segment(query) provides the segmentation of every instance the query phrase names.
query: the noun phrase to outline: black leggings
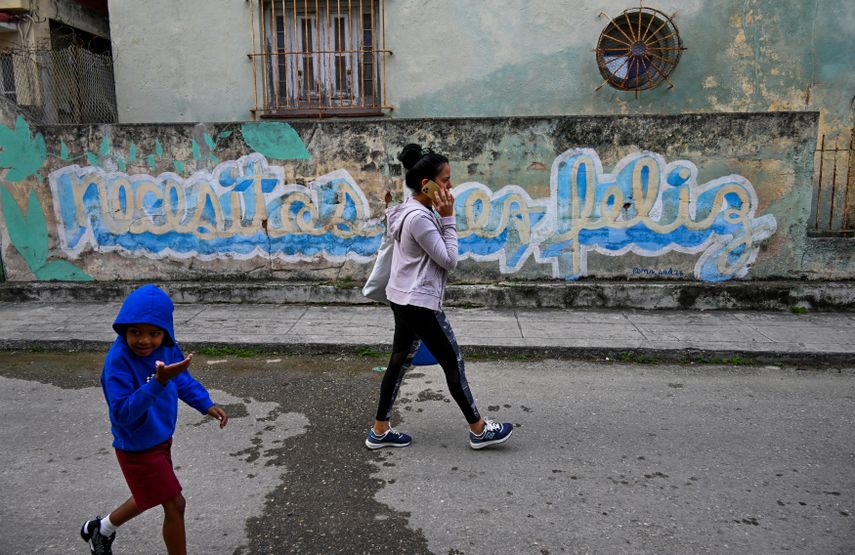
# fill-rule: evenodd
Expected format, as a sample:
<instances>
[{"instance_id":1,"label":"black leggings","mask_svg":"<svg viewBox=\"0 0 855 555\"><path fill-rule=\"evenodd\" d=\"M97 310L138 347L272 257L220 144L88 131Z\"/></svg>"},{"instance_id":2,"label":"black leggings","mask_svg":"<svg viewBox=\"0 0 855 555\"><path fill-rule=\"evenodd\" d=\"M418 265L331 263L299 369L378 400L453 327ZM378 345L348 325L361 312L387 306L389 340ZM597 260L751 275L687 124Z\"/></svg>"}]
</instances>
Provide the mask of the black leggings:
<instances>
[{"instance_id":1,"label":"black leggings","mask_svg":"<svg viewBox=\"0 0 855 555\"><path fill-rule=\"evenodd\" d=\"M392 408L405 372L412 366L412 359L422 341L430 351L444 371L448 387L451 395L462 411L468 423L473 424L481 419L465 376L463 359L461 355L453 332L444 312L410 305L399 305L391 303L395 324L392 354L382 381L376 420L388 421L391 416Z\"/></svg>"}]
</instances>

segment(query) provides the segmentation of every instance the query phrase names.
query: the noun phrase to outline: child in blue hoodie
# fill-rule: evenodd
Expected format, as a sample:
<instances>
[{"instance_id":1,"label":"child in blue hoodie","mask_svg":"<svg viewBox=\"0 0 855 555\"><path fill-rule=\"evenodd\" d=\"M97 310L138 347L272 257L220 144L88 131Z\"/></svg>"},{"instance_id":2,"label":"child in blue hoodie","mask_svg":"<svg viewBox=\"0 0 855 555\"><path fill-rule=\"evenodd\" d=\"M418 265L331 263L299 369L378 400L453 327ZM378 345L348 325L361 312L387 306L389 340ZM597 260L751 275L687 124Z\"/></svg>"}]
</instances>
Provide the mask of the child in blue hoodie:
<instances>
[{"instance_id":1,"label":"child in blue hoodie","mask_svg":"<svg viewBox=\"0 0 855 555\"><path fill-rule=\"evenodd\" d=\"M99 516L84 523L80 536L89 543L91 554L112 554L111 545L118 527L150 508L160 505L164 508L163 538L169 554L184 554L186 550L184 518L185 500L181 493L182 488L174 472L171 457L171 445L177 419L178 398L199 411L218 420L221 429L226 425L228 418L224 409L213 403L206 389L187 372L193 355L185 356L175 342L173 324L173 303L164 291L153 285L146 285L132 292L123 304L113 326L118 336L107 354L101 378L102 387L108 407L117 458L132 496L103 519Z\"/></svg>"}]
</instances>

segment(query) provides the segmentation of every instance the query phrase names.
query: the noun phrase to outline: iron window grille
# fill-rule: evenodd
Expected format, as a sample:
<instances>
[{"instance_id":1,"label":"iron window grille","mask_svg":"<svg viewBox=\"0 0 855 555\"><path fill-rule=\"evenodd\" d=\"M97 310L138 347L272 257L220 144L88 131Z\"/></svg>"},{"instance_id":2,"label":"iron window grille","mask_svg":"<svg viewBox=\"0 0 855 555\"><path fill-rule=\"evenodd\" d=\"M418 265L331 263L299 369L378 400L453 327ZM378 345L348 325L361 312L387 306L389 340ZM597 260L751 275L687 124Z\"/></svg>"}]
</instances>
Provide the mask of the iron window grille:
<instances>
[{"instance_id":1,"label":"iron window grille","mask_svg":"<svg viewBox=\"0 0 855 555\"><path fill-rule=\"evenodd\" d=\"M386 56L384 26L386 0L249 0L253 51L249 55L254 65L254 117L313 117L381 115L384 109L389 109L385 97Z\"/></svg>"},{"instance_id":2,"label":"iron window grille","mask_svg":"<svg viewBox=\"0 0 855 555\"><path fill-rule=\"evenodd\" d=\"M654 88L664 81L668 83L669 88L674 87L669 77L676 67L684 48L678 31L672 19L660 11L642 6L636 9L626 10L613 19L604 13L599 14L609 17L610 22L602 32L595 50L597 63L604 82L595 90L599 90L607 84L620 90L634 91L637 98L639 91Z\"/></svg>"},{"instance_id":3,"label":"iron window grille","mask_svg":"<svg viewBox=\"0 0 855 555\"><path fill-rule=\"evenodd\" d=\"M855 217L855 194L849 194L855 186L855 129L848 138L842 137L828 138L823 133L815 153L815 188L812 209L811 221L807 233L812 236L855 237L855 226L852 221Z\"/></svg>"}]
</instances>

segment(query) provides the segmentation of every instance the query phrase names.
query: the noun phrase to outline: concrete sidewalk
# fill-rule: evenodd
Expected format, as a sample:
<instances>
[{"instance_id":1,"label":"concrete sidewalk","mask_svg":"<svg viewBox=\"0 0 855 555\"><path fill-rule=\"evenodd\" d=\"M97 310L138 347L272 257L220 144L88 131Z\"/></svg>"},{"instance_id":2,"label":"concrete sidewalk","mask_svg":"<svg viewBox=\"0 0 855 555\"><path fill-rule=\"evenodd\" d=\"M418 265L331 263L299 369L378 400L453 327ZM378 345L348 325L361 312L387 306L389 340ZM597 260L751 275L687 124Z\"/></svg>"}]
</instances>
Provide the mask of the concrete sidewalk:
<instances>
[{"instance_id":1,"label":"concrete sidewalk","mask_svg":"<svg viewBox=\"0 0 855 555\"><path fill-rule=\"evenodd\" d=\"M720 312L619 310L447 308L447 313L465 355L487 354L596 357L619 357L625 360L693 360L701 362L742 357L771 362L830 363L851 362L855 357L855 312L794 314L785 312L725 311ZM372 305L177 304L175 320L177 338L187 351L205 346L233 346L285 351L326 352L367 347L383 350L390 347L393 328L392 315L387 307ZM103 348L115 338L110 325L120 306L118 302L92 303L1 302L0 307L0 347L8 349L27 348Z\"/></svg>"}]
</instances>

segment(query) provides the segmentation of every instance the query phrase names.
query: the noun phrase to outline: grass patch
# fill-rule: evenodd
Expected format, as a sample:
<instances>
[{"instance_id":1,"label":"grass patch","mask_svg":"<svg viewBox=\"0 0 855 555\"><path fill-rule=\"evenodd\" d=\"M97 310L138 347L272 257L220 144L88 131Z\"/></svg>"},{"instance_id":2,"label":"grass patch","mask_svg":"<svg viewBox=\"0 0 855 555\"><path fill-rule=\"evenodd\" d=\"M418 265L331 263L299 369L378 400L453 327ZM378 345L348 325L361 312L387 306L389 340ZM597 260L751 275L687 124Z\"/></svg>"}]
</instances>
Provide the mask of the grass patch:
<instances>
[{"instance_id":1,"label":"grass patch","mask_svg":"<svg viewBox=\"0 0 855 555\"><path fill-rule=\"evenodd\" d=\"M723 360L725 364L736 366L751 366L755 364L755 362L753 359L739 355L734 356Z\"/></svg>"},{"instance_id":2,"label":"grass patch","mask_svg":"<svg viewBox=\"0 0 855 555\"><path fill-rule=\"evenodd\" d=\"M452 305L456 308L469 309L481 308L484 308L484 305L482 304L468 302L464 302L462 303L456 303Z\"/></svg>"},{"instance_id":3,"label":"grass patch","mask_svg":"<svg viewBox=\"0 0 855 555\"><path fill-rule=\"evenodd\" d=\"M465 361L487 361L498 360L518 362L527 362L537 360L541 360L545 358L543 355L537 355L526 353L501 353L479 352L469 352L464 355Z\"/></svg>"},{"instance_id":4,"label":"grass patch","mask_svg":"<svg viewBox=\"0 0 855 555\"><path fill-rule=\"evenodd\" d=\"M620 361L625 363L636 364L654 364L658 362L658 361L655 357L643 354L631 352L624 352L619 355Z\"/></svg>"},{"instance_id":5,"label":"grass patch","mask_svg":"<svg viewBox=\"0 0 855 555\"><path fill-rule=\"evenodd\" d=\"M795 306L795 305L789 307L790 312L794 314L806 314L810 311L807 307L799 306Z\"/></svg>"},{"instance_id":6,"label":"grass patch","mask_svg":"<svg viewBox=\"0 0 855 555\"><path fill-rule=\"evenodd\" d=\"M223 347L202 347L198 352L203 355L212 357L225 356L232 356L240 358L249 358L257 356L263 353L257 349L228 346Z\"/></svg>"},{"instance_id":7,"label":"grass patch","mask_svg":"<svg viewBox=\"0 0 855 555\"><path fill-rule=\"evenodd\" d=\"M696 359L696 362L702 364L730 365L731 366L752 366L757 363L751 358L740 355L735 355L728 358L720 358L716 359L703 357Z\"/></svg>"},{"instance_id":8,"label":"grass patch","mask_svg":"<svg viewBox=\"0 0 855 555\"><path fill-rule=\"evenodd\" d=\"M370 347L360 347L356 352L357 355L363 357L383 357L386 353L376 350Z\"/></svg>"}]
</instances>

